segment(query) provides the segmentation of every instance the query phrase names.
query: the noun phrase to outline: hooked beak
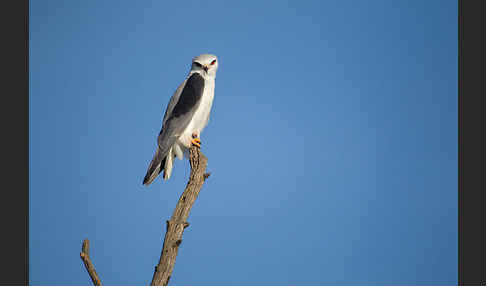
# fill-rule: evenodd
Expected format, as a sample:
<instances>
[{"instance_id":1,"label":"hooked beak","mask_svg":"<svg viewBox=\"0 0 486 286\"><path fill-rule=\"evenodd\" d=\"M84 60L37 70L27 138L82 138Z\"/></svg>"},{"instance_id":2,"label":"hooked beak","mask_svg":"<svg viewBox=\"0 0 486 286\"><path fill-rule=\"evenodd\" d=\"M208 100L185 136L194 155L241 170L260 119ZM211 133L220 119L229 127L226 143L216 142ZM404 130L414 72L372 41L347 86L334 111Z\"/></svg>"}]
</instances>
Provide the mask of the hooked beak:
<instances>
[{"instance_id":1,"label":"hooked beak","mask_svg":"<svg viewBox=\"0 0 486 286\"><path fill-rule=\"evenodd\" d=\"M207 74L208 71L208 67L209 68L207 65L203 65L203 68Z\"/></svg>"}]
</instances>

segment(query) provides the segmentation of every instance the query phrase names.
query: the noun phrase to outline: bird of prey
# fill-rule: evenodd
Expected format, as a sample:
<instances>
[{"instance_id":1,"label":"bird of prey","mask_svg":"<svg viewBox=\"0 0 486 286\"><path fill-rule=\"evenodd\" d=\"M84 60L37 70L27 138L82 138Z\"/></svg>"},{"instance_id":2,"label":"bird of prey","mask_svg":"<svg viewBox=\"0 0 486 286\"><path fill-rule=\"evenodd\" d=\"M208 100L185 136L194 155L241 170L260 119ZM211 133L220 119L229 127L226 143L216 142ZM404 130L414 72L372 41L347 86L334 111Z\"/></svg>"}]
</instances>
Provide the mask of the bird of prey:
<instances>
[{"instance_id":1,"label":"bird of prey","mask_svg":"<svg viewBox=\"0 0 486 286\"><path fill-rule=\"evenodd\" d=\"M216 72L219 64L218 59L215 55L207 54L203 54L193 59L190 71L186 78L177 89L171 98L166 109L162 124L162 128L158 136L157 141L158 145L143 181L143 185L149 186L157 176L164 170L163 176L164 180L170 179L171 174L175 157L182 160L188 149L193 145L200 147L201 142L200 135L209 120L209 116L214 96L215 82Z\"/></svg>"}]
</instances>

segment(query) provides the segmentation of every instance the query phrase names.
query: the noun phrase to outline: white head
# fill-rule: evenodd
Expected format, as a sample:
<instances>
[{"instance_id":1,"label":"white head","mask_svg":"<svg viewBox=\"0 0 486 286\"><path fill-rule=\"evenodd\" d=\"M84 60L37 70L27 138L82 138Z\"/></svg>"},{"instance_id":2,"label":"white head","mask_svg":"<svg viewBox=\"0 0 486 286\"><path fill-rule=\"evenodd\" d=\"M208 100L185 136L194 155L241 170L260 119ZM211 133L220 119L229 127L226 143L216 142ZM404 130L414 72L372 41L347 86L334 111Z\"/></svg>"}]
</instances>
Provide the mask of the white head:
<instances>
[{"instance_id":1,"label":"white head","mask_svg":"<svg viewBox=\"0 0 486 286\"><path fill-rule=\"evenodd\" d=\"M196 71L200 73L204 76L207 75L212 77L215 78L217 69L218 69L219 62L216 56L211 54L203 54L196 57L192 60L191 73Z\"/></svg>"}]
</instances>

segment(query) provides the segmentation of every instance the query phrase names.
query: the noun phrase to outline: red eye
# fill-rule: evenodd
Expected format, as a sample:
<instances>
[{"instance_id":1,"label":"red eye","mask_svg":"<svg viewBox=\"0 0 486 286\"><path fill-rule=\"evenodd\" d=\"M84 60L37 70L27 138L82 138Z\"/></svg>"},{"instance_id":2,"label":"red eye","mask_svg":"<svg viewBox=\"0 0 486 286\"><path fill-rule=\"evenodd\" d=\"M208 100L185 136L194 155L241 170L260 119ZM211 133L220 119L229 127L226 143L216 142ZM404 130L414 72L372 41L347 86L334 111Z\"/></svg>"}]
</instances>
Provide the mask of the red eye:
<instances>
[{"instance_id":1,"label":"red eye","mask_svg":"<svg viewBox=\"0 0 486 286\"><path fill-rule=\"evenodd\" d=\"M213 60L211 63L211 65L214 65L216 62L216 60Z\"/></svg>"}]
</instances>

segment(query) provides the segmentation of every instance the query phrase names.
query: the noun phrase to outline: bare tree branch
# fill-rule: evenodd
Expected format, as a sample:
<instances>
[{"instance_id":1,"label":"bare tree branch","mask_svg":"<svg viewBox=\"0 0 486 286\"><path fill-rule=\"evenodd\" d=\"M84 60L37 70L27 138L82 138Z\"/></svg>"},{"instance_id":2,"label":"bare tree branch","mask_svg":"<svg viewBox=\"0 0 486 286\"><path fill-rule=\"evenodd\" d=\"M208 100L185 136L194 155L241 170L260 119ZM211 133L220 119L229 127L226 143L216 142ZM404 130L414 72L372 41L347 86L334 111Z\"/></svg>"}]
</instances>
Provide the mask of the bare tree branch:
<instances>
[{"instance_id":1,"label":"bare tree branch","mask_svg":"<svg viewBox=\"0 0 486 286\"><path fill-rule=\"evenodd\" d=\"M85 267L89 274L91 278L94 285L97 286L102 286L101 280L99 278L89 256L89 240L85 239L83 242L82 246L82 250L80 254L80 256L84 263Z\"/></svg>"},{"instance_id":2,"label":"bare tree branch","mask_svg":"<svg viewBox=\"0 0 486 286\"><path fill-rule=\"evenodd\" d=\"M166 221L166 232L159 264L156 266L151 286L164 286L168 285L174 266L179 246L182 241L182 237L184 229L189 226L187 219L194 203L197 198L205 180L210 176L210 173L205 173L207 162L207 158L200 152L199 148L193 146L189 149L190 157L189 159L191 168L189 180L185 189L178 202L170 220ZM103 286L89 257L89 239L84 239L82 247L82 251L80 255L89 274L95 286Z\"/></svg>"},{"instance_id":3,"label":"bare tree branch","mask_svg":"<svg viewBox=\"0 0 486 286\"><path fill-rule=\"evenodd\" d=\"M189 180L185 189L178 202L170 220L166 221L166 232L160 259L158 264L155 268L154 274L151 286L164 286L168 285L174 266L179 246L182 241L183 230L190 225L187 220L191 209L203 185L204 181L208 178L210 174L205 172L207 164L207 159L200 151L197 147L194 146L189 149L190 155L189 159L191 168Z\"/></svg>"}]
</instances>

